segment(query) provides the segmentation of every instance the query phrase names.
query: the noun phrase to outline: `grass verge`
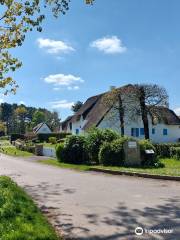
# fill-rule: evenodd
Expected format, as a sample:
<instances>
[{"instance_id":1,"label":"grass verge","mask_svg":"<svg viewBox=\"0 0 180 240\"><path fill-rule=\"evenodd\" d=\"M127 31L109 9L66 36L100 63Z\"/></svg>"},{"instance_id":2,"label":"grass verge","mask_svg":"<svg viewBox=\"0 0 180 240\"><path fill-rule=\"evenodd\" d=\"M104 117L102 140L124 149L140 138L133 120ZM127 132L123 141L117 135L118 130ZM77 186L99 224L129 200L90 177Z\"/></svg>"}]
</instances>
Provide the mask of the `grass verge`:
<instances>
[{"instance_id":1,"label":"grass verge","mask_svg":"<svg viewBox=\"0 0 180 240\"><path fill-rule=\"evenodd\" d=\"M180 176L180 161L175 159L170 159L166 158L168 159L160 159L160 163L161 161L164 165L165 166L160 168L140 167L115 167L107 166L109 167L103 166L99 166L101 165L95 166L96 168L105 169L124 171L131 172L146 173L150 174L163 175L176 176ZM84 171L92 170L93 168L93 166L83 165L67 164L58 162L56 159L50 159L48 160L40 160L39 162L50 165L57 166L57 167L73 169Z\"/></svg>"},{"instance_id":2,"label":"grass verge","mask_svg":"<svg viewBox=\"0 0 180 240\"><path fill-rule=\"evenodd\" d=\"M57 240L59 239L53 229L49 224L45 218L29 196L8 177L0 176L0 215L1 219L0 224L0 239L3 240Z\"/></svg>"},{"instance_id":3,"label":"grass verge","mask_svg":"<svg viewBox=\"0 0 180 240\"><path fill-rule=\"evenodd\" d=\"M6 154L12 156L17 156L26 157L33 156L33 154L25 151L22 151L11 145L9 146L0 146L0 152L4 154Z\"/></svg>"}]
</instances>

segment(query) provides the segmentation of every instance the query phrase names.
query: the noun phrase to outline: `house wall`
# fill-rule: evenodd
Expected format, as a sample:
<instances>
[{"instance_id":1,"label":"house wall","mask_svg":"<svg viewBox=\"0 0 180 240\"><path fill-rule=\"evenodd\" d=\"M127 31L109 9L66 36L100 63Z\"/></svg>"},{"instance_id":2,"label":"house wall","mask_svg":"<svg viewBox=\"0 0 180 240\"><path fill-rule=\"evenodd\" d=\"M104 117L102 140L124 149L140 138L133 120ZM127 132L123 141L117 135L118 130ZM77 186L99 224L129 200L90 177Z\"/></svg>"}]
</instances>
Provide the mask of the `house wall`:
<instances>
[{"instance_id":1,"label":"house wall","mask_svg":"<svg viewBox=\"0 0 180 240\"><path fill-rule=\"evenodd\" d=\"M43 126L35 133L51 133L52 132L46 124L41 125Z\"/></svg>"},{"instance_id":2,"label":"house wall","mask_svg":"<svg viewBox=\"0 0 180 240\"><path fill-rule=\"evenodd\" d=\"M154 142L160 143L163 142L177 142L180 138L180 125L169 125L161 123L154 125L152 124L152 120L150 116L149 117L149 125L150 139ZM121 131L120 127L120 123L118 115L111 110L104 118L97 127L102 128L110 128L120 133ZM134 120L129 121L127 117L125 119L125 135L130 136L131 136L131 129L134 128L138 128L140 134L140 129L143 128L143 123L141 119L141 117L138 117ZM144 135L139 134L138 139L144 139ZM167 135L163 135L163 129L167 129ZM155 134L152 134L152 129L154 128L155 130Z\"/></svg>"},{"instance_id":3,"label":"house wall","mask_svg":"<svg viewBox=\"0 0 180 240\"><path fill-rule=\"evenodd\" d=\"M87 120L83 120L83 117L81 116L80 120L75 122L73 122L72 127L72 134L77 134L84 133L84 131L82 129L85 124L86 124Z\"/></svg>"}]
</instances>

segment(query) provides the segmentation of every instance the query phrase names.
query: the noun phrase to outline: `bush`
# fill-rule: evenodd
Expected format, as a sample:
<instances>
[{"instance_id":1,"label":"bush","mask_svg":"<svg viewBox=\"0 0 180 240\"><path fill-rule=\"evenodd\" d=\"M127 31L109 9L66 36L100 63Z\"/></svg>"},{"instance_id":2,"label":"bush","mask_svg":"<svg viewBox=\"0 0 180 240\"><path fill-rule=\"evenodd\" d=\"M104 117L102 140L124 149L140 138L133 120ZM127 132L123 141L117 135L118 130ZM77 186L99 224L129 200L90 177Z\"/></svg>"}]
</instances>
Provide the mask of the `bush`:
<instances>
[{"instance_id":1,"label":"bush","mask_svg":"<svg viewBox=\"0 0 180 240\"><path fill-rule=\"evenodd\" d=\"M122 138L118 139L117 139L112 142L104 142L100 149L99 154L99 161L102 165L107 166L122 166L124 163L124 155L123 144L125 139L120 139Z\"/></svg>"},{"instance_id":2,"label":"bush","mask_svg":"<svg viewBox=\"0 0 180 240\"><path fill-rule=\"evenodd\" d=\"M171 157L173 157L178 160L180 160L180 147L171 147Z\"/></svg>"},{"instance_id":3,"label":"bush","mask_svg":"<svg viewBox=\"0 0 180 240\"><path fill-rule=\"evenodd\" d=\"M103 129L93 128L88 132L87 139L87 146L89 154L89 157L91 162L95 162L97 164L99 163L98 156L101 145L105 142L111 142L116 139L120 137L121 136L114 131L109 129Z\"/></svg>"},{"instance_id":4,"label":"bush","mask_svg":"<svg viewBox=\"0 0 180 240\"><path fill-rule=\"evenodd\" d=\"M163 144L154 144L155 150L156 150L156 154L160 157L165 158L170 158L171 156L171 148L174 147L180 147L180 143L165 143Z\"/></svg>"},{"instance_id":5,"label":"bush","mask_svg":"<svg viewBox=\"0 0 180 240\"><path fill-rule=\"evenodd\" d=\"M55 144L57 143L57 138L55 137L49 137L48 141L50 142L48 143Z\"/></svg>"},{"instance_id":6,"label":"bush","mask_svg":"<svg viewBox=\"0 0 180 240\"><path fill-rule=\"evenodd\" d=\"M25 138L23 134L18 134L14 133L16 134L11 134L10 139L11 143L12 141L16 141L18 139L24 140L24 138Z\"/></svg>"},{"instance_id":7,"label":"bush","mask_svg":"<svg viewBox=\"0 0 180 240\"><path fill-rule=\"evenodd\" d=\"M41 133L37 134L37 137L40 142L48 142L49 138L52 137L56 137L57 140L64 138L65 138L70 135L72 134L68 133L60 132L62 133Z\"/></svg>"},{"instance_id":8,"label":"bush","mask_svg":"<svg viewBox=\"0 0 180 240\"><path fill-rule=\"evenodd\" d=\"M0 140L9 140L9 136L2 136L1 135Z\"/></svg>"},{"instance_id":9,"label":"bush","mask_svg":"<svg viewBox=\"0 0 180 240\"><path fill-rule=\"evenodd\" d=\"M58 160L64 162L64 163L79 164L87 163L88 161L88 156L86 144L86 138L83 136L71 136L65 139L64 147L62 147L61 143L56 149L56 153Z\"/></svg>"}]
</instances>

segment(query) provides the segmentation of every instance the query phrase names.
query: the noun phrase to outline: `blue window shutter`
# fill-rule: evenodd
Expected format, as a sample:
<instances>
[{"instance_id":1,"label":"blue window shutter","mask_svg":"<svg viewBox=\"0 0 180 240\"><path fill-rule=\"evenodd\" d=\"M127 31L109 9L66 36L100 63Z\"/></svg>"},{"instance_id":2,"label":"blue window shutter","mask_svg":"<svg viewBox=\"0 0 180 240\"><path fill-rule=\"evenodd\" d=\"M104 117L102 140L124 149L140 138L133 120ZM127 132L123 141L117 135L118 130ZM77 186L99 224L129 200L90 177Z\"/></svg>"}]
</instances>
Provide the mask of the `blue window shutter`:
<instances>
[{"instance_id":1,"label":"blue window shutter","mask_svg":"<svg viewBox=\"0 0 180 240\"><path fill-rule=\"evenodd\" d=\"M144 135L144 128L140 128L140 135Z\"/></svg>"},{"instance_id":2,"label":"blue window shutter","mask_svg":"<svg viewBox=\"0 0 180 240\"><path fill-rule=\"evenodd\" d=\"M139 128L136 128L136 137L139 137Z\"/></svg>"},{"instance_id":3,"label":"blue window shutter","mask_svg":"<svg viewBox=\"0 0 180 240\"><path fill-rule=\"evenodd\" d=\"M131 128L131 136L135 136L133 135L134 131L134 128Z\"/></svg>"},{"instance_id":4,"label":"blue window shutter","mask_svg":"<svg viewBox=\"0 0 180 240\"><path fill-rule=\"evenodd\" d=\"M168 130L167 129L163 129L163 134L164 136L168 135Z\"/></svg>"}]
</instances>

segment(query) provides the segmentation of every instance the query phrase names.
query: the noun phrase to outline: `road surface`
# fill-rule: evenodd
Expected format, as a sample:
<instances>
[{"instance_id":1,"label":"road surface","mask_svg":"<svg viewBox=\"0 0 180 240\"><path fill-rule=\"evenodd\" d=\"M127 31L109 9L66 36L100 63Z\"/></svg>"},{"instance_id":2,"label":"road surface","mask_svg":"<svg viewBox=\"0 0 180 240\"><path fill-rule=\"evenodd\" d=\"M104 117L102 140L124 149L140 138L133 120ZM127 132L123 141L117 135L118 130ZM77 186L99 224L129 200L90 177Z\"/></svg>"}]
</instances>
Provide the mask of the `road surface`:
<instances>
[{"instance_id":1,"label":"road surface","mask_svg":"<svg viewBox=\"0 0 180 240\"><path fill-rule=\"evenodd\" d=\"M0 157L0 175L8 175L28 192L42 210L48 217L50 221L56 228L66 239L88 240L116 240L123 239L127 240L136 239L165 239L176 240L180 239L180 182L147 179L132 177L107 175L99 173L73 171L75 170L62 169L51 166L41 164L34 161L11 157L1 154ZM153 234L144 231L152 229L164 231L168 229L169 233ZM134 231L136 227L143 227L144 234L140 236L135 235Z\"/></svg>"}]
</instances>

